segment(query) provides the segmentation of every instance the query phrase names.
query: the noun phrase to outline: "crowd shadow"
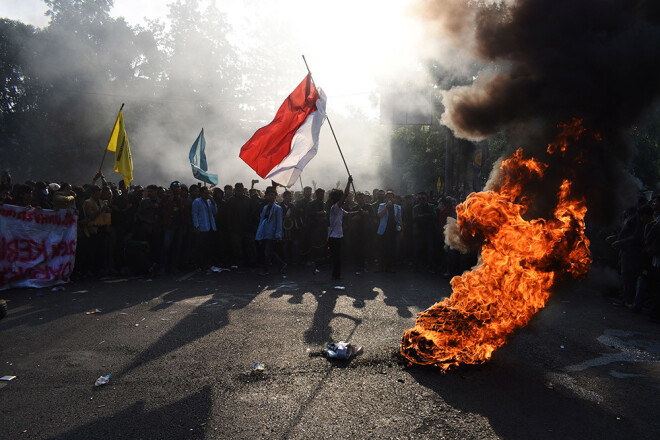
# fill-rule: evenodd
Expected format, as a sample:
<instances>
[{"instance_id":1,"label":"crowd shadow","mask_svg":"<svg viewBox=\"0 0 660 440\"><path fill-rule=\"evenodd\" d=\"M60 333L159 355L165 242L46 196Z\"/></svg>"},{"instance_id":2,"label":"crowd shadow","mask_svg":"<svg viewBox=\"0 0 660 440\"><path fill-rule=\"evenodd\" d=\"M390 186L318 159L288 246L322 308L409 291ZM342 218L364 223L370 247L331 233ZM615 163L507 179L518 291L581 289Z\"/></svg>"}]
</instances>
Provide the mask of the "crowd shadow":
<instances>
[{"instance_id":1,"label":"crowd shadow","mask_svg":"<svg viewBox=\"0 0 660 440\"><path fill-rule=\"evenodd\" d=\"M76 281L55 287L35 288L15 288L0 292L0 297L8 301L8 316L0 322L0 330L6 330L21 326L38 327L66 317L72 315L83 314L98 309L102 311L94 313L111 313L136 305L136 297L127 295L121 290L110 297L102 297L100 286L108 287L103 280L93 280ZM140 299L150 299L142 295Z\"/></svg>"},{"instance_id":2,"label":"crowd shadow","mask_svg":"<svg viewBox=\"0 0 660 440\"><path fill-rule=\"evenodd\" d=\"M517 363L511 359L510 349L502 347L490 361L483 365L462 367L444 374L434 367L409 367L407 371L418 383L437 394L447 404L459 411L484 416L498 437L504 439L547 439L622 438L651 439L653 434L640 431L634 424L607 411L594 402L578 398L568 390L548 383L542 370Z\"/></svg>"},{"instance_id":3,"label":"crowd shadow","mask_svg":"<svg viewBox=\"0 0 660 440\"><path fill-rule=\"evenodd\" d=\"M204 290L200 287L196 290L186 289L176 289L161 296L162 302L152 307L150 311L162 311L182 301L197 297L210 297L197 306L157 340L144 350L128 365L119 374L124 374L149 362L177 350L222 328L229 323L229 311L241 309L248 305L263 290L259 287L250 285L233 289L235 293L220 292Z\"/></svg>"},{"instance_id":4,"label":"crowd shadow","mask_svg":"<svg viewBox=\"0 0 660 440\"><path fill-rule=\"evenodd\" d=\"M0 329L9 329L20 326L41 326L71 315L83 315L90 311L100 310L99 314L108 314L126 309L159 296L165 291L180 287L173 276L151 279L141 277L119 278L108 277L99 279L86 279L74 281L54 287L34 288L14 288L0 292L0 297L8 301L8 316L0 322ZM125 283L132 286L128 290ZM135 288L135 282L140 284Z\"/></svg>"},{"instance_id":5,"label":"crowd shadow","mask_svg":"<svg viewBox=\"0 0 660 440\"><path fill-rule=\"evenodd\" d=\"M329 323L336 318L345 318L354 324L351 332L340 339L348 341L357 327L362 323L362 318L345 313L336 313L334 310L340 297L345 296L353 299L353 307L357 309L364 308L367 301L376 299L377 293L362 289L346 288L342 290L333 287L339 283L325 283L317 280L313 283L307 283L302 286L294 282L282 282L274 285L274 291L268 296L275 298L288 297L288 304L302 304L304 295L310 294L315 298L316 306L311 326L304 332L304 341L309 344L319 345L332 342L332 329Z\"/></svg>"},{"instance_id":6,"label":"crowd shadow","mask_svg":"<svg viewBox=\"0 0 660 440\"><path fill-rule=\"evenodd\" d=\"M341 291L332 289L325 292L311 292L315 297L317 304L311 324L304 334L304 341L309 344L326 344L332 341L332 329L330 325L332 320L336 318L343 318L353 322L352 331L346 335L341 335L340 340L350 341L357 327L362 324L362 318L357 317L344 313L338 313L334 312L335 307L340 296L345 296ZM358 298L362 301L373 300L376 296L375 292L373 295L368 292L350 292L345 295L356 299Z\"/></svg>"},{"instance_id":7,"label":"crowd shadow","mask_svg":"<svg viewBox=\"0 0 660 440\"><path fill-rule=\"evenodd\" d=\"M229 321L229 311L243 308L262 292L261 286L248 274L233 273L195 276L179 284L174 277L131 280L129 289L121 288L120 280L110 280L110 285L98 280L87 280L66 285L64 292L52 292L48 289L41 289L44 298L34 298L35 291L16 290L2 293L11 298L11 309L9 319L0 321L0 331L22 325L38 326L75 314L83 314L98 307L101 311L100 317L149 301L158 300L151 308L151 312L161 312L178 303L195 298L204 298L171 328L135 357L119 374L124 374L202 338L226 326ZM316 304L311 325L304 333L304 342L314 345L325 345L333 340L332 321L336 318L348 320L353 324L347 334L334 335L337 340L350 340L356 330L364 321L359 311L382 294L386 305L396 308L398 316L412 318L411 308L425 309L441 298L448 283L435 279L424 279L418 275L407 272L396 274L367 274L360 276L349 274L341 283L346 290L334 290L335 283L324 280L322 275L315 277L305 272L299 271L288 277L288 281L278 280L281 287L298 283L298 288L276 288L270 297L287 296L289 304L301 304L306 293L314 296ZM355 313L334 312L340 296L351 298ZM414 289L409 286L416 285L444 286L436 292L432 289ZM223 284L221 291L213 288L215 282L221 280ZM272 277L262 282L273 281Z\"/></svg>"},{"instance_id":8,"label":"crowd shadow","mask_svg":"<svg viewBox=\"0 0 660 440\"><path fill-rule=\"evenodd\" d=\"M49 438L63 440L114 439L185 439L198 439L205 438L204 427L211 415L213 402L211 387L206 386L198 392L171 404L152 410L146 410L144 401L138 402L118 412Z\"/></svg>"},{"instance_id":9,"label":"crowd shadow","mask_svg":"<svg viewBox=\"0 0 660 440\"><path fill-rule=\"evenodd\" d=\"M383 273L368 273L357 276L348 273L343 280L327 282L323 273L302 285L293 281L284 281L275 285L270 297L274 298L287 297L290 304L301 304L305 294L311 294L316 302L316 306L311 324L304 334L304 341L309 344L322 345L340 340L349 341L356 329L364 322L359 310L364 309L369 301L375 301L381 294L385 304L396 309L398 316L405 318L414 318L411 309L423 310L451 293L447 279L404 271L397 274ZM333 337L332 321L337 318L345 319L353 323L352 330L345 335ZM355 315L335 311L340 296L352 299L352 306L356 311Z\"/></svg>"},{"instance_id":10,"label":"crowd shadow","mask_svg":"<svg viewBox=\"0 0 660 440\"><path fill-rule=\"evenodd\" d=\"M101 280L88 280L76 282L66 285L64 291L51 292L50 288L38 289L16 289L0 292L0 297L9 300L9 312L7 317L0 321L0 331L7 330L21 326L40 326L75 315L85 315L88 311L101 310L86 318L101 317L130 308L139 304L157 299L158 303L149 309L154 312L164 311L178 302L211 295L183 317L168 331L135 358L121 373L123 374L199 339L227 325L229 311L242 308L249 304L262 290L254 283L243 283L241 274L212 274L193 277L179 283L175 277L169 276L152 279L132 279L130 288L122 287L117 283L106 284ZM211 287L219 280L236 286L232 294L215 290ZM74 292L85 291L82 295Z\"/></svg>"}]
</instances>

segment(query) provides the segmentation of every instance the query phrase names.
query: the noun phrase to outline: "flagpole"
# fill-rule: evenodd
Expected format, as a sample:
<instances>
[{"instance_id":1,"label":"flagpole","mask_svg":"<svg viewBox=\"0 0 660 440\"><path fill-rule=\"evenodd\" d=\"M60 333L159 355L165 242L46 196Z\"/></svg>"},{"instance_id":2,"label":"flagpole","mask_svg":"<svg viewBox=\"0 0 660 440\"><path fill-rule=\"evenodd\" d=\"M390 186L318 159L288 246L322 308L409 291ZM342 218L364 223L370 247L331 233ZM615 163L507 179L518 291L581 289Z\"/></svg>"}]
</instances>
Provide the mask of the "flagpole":
<instances>
[{"instance_id":1,"label":"flagpole","mask_svg":"<svg viewBox=\"0 0 660 440\"><path fill-rule=\"evenodd\" d=\"M116 121L111 132L111 134L107 144L104 150L104 154L99 169L98 173L100 174L102 171L102 166L108 150L107 151L107 146L112 138L112 134L114 133L114 128L117 124L119 117L124 106L123 102L118 113Z\"/></svg>"},{"instance_id":2,"label":"flagpole","mask_svg":"<svg viewBox=\"0 0 660 440\"><path fill-rule=\"evenodd\" d=\"M352 176L349 170L342 151L329 118L326 111L326 119L330 128L335 141L339 151L341 157L346 169L349 176ZM316 87L312 74L304 55L302 55L303 60L310 76L311 80L315 87ZM356 192L353 181L351 185L355 194Z\"/></svg>"},{"instance_id":3,"label":"flagpole","mask_svg":"<svg viewBox=\"0 0 660 440\"><path fill-rule=\"evenodd\" d=\"M304 193L304 188L301 176L301 174L299 176L299 180L301 185L301 189Z\"/></svg>"}]
</instances>

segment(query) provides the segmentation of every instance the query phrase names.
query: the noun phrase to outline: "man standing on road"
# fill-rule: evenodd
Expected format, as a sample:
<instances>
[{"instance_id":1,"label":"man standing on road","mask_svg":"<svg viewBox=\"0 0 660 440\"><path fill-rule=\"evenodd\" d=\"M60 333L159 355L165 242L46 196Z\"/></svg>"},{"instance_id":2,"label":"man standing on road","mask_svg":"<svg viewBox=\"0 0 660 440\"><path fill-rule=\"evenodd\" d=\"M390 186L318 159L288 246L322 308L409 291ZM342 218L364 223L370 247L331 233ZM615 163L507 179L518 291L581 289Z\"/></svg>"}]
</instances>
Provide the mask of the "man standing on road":
<instances>
[{"instance_id":1,"label":"man standing on road","mask_svg":"<svg viewBox=\"0 0 660 440\"><path fill-rule=\"evenodd\" d=\"M351 220L352 225L349 230L350 238L349 245L351 247L356 273L360 273L366 271L366 260L369 250L369 243L368 238L372 231L372 219L373 213L371 205L366 202L366 197L364 193L358 192L356 196L357 206L354 211L358 213Z\"/></svg>"},{"instance_id":2,"label":"man standing on road","mask_svg":"<svg viewBox=\"0 0 660 440\"><path fill-rule=\"evenodd\" d=\"M381 242L380 271L385 272L393 273L392 265L395 257L396 247L396 241L397 235L401 232L402 228L401 206L394 203L394 195L393 191L389 190L385 193L385 201L378 206L378 215L380 219L379 225L377 233L380 237Z\"/></svg>"},{"instance_id":3,"label":"man standing on road","mask_svg":"<svg viewBox=\"0 0 660 440\"><path fill-rule=\"evenodd\" d=\"M307 257L306 253L309 251L309 221L305 218L307 205L312 199L312 188L308 186L304 187L301 199L296 201L295 204L296 212L299 218L299 228L296 233L298 237L298 261L305 264Z\"/></svg>"},{"instance_id":4,"label":"man standing on road","mask_svg":"<svg viewBox=\"0 0 660 440\"><path fill-rule=\"evenodd\" d=\"M281 266L281 273L286 272L287 264L275 250L275 243L282 241L282 208L274 202L277 196L275 187L267 187L265 197L266 203L261 212L259 224L256 234L255 239L262 243L264 250L264 263L261 275L269 275L269 268L272 263L273 258L277 259Z\"/></svg>"},{"instance_id":5,"label":"man standing on road","mask_svg":"<svg viewBox=\"0 0 660 440\"><path fill-rule=\"evenodd\" d=\"M321 260L325 258L327 254L328 222L328 217L324 202L325 196L325 191L321 188L317 188L315 192L315 199L306 204L305 211L305 216L308 227L307 232L308 236L307 247L304 252L307 256L308 260L312 262ZM316 269L312 270L316 273Z\"/></svg>"},{"instance_id":6,"label":"man standing on road","mask_svg":"<svg viewBox=\"0 0 660 440\"><path fill-rule=\"evenodd\" d=\"M96 185L92 185L90 197L83 203L83 212L86 223L84 228L85 240L87 244L84 248L88 251L81 256L85 259L85 262L95 275L100 271L105 271L104 262L106 240L106 230L103 224L102 218L105 214L109 213L110 209L107 205L101 202L101 197L102 189Z\"/></svg>"},{"instance_id":7,"label":"man standing on road","mask_svg":"<svg viewBox=\"0 0 660 440\"><path fill-rule=\"evenodd\" d=\"M200 188L200 197L194 200L192 204L192 213L194 232L196 236L196 252L198 267L202 269L207 269L210 265L210 245L212 242L212 232L216 231L216 226L214 217L217 213L217 206L214 200L210 198L209 190L206 186Z\"/></svg>"},{"instance_id":8,"label":"man standing on road","mask_svg":"<svg viewBox=\"0 0 660 440\"><path fill-rule=\"evenodd\" d=\"M179 181L173 181L170 185L170 189L159 202L159 212L163 233L163 241L160 256L160 265L159 269L162 273L175 271L178 265L178 261L183 244L183 233L184 221L185 201L181 196L181 187Z\"/></svg>"},{"instance_id":9,"label":"man standing on road","mask_svg":"<svg viewBox=\"0 0 660 440\"><path fill-rule=\"evenodd\" d=\"M351 175L349 175L345 190L333 189L330 194L328 204L330 207L330 213L328 233L328 243L330 251L330 255L333 266L332 276L332 280L336 281L341 279L341 244L343 236L343 215L350 216L357 215L359 211L354 211L350 213L344 210L343 207L349 193L350 186L353 180Z\"/></svg>"},{"instance_id":10,"label":"man standing on road","mask_svg":"<svg viewBox=\"0 0 660 440\"><path fill-rule=\"evenodd\" d=\"M432 272L433 268L433 249L435 206L428 202L428 195L424 191L417 193L417 201L412 210L414 246L414 261L416 270L426 269Z\"/></svg>"},{"instance_id":11,"label":"man standing on road","mask_svg":"<svg viewBox=\"0 0 660 440\"><path fill-rule=\"evenodd\" d=\"M254 236L249 235L252 221L253 204L250 198L246 196L243 183L239 182L234 185L234 195L227 201L228 217L228 224L227 224L232 251L232 264L240 266L245 265L251 265L255 263L254 240Z\"/></svg>"},{"instance_id":12,"label":"man standing on road","mask_svg":"<svg viewBox=\"0 0 660 440\"><path fill-rule=\"evenodd\" d=\"M283 226L282 249L284 260L289 264L296 264L298 255L297 238L296 234L298 218L295 207L292 202L292 192L287 190L282 195L283 201L278 205L282 208L283 218Z\"/></svg>"},{"instance_id":13,"label":"man standing on road","mask_svg":"<svg viewBox=\"0 0 660 440\"><path fill-rule=\"evenodd\" d=\"M149 242L150 258L150 268L151 276L155 276L154 272L160 255L160 249L161 227L158 206L157 192L159 187L152 184L147 186L145 196L139 203L136 215L139 224L138 233L138 239Z\"/></svg>"}]
</instances>

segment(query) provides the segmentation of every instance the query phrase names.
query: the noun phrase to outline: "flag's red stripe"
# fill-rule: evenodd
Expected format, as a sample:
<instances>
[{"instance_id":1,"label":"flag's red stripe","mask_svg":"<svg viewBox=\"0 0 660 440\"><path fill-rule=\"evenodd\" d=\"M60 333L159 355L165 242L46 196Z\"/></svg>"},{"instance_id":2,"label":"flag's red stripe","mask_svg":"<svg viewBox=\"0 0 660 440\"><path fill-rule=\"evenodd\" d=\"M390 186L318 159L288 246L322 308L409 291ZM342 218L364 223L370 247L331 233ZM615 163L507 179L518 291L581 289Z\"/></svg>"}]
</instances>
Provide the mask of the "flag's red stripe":
<instances>
[{"instance_id":1,"label":"flag's red stripe","mask_svg":"<svg viewBox=\"0 0 660 440\"><path fill-rule=\"evenodd\" d=\"M287 98L280 107L273 121L268 125L259 129L241 149L239 156L263 178L290 153L292 139L298 129L305 121L308 116L316 110L316 105L319 95L311 80L312 76L308 75Z\"/></svg>"}]
</instances>

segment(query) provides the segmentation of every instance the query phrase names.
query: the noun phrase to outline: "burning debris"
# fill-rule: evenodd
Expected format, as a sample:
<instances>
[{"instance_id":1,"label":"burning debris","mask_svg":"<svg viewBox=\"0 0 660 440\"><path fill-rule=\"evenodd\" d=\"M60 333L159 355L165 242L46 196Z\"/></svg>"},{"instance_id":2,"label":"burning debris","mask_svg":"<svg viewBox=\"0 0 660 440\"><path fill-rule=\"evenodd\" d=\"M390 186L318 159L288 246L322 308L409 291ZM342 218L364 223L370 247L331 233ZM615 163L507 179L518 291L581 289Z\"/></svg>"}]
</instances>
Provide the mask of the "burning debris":
<instances>
[{"instance_id":1,"label":"burning debris","mask_svg":"<svg viewBox=\"0 0 660 440\"><path fill-rule=\"evenodd\" d=\"M413 364L436 365L445 370L463 363L482 363L547 302L552 287L563 275L581 279L590 271L589 242L585 235L585 213L607 225L625 202L634 199L634 184L626 169L633 153L626 132L660 96L660 78L651 74L660 68L660 7L658 2L615 0L605 2L594 0L561 1L551 0L417 0L420 13L436 32L472 57L468 62L479 66L472 84L455 87L443 92L444 113L441 120L460 137L479 141L504 129L513 144L526 146L505 159L492 175L485 191L470 195L457 209L457 222L446 227L446 243L456 250L480 250L479 263L473 270L451 280L453 295L419 314L415 327L403 333L401 354Z\"/></svg>"},{"instance_id":2,"label":"burning debris","mask_svg":"<svg viewBox=\"0 0 660 440\"><path fill-rule=\"evenodd\" d=\"M463 363L478 363L488 360L495 349L503 345L514 330L526 325L535 313L547 303L553 283L565 273L577 279L586 276L590 268L589 242L585 235L585 221L586 208L583 200L572 195L572 183L565 179L557 189L554 213L548 218L524 219L531 202L524 192L525 187L542 180L548 166L534 158L525 158L521 148L513 156L502 163L498 179L491 190L471 194L457 209L457 225L461 241L469 246L481 245L480 262L473 270L451 280L453 291L451 296L418 315L415 327L405 332L401 343L402 355L413 363L438 366L445 370ZM548 154L565 154L570 147L564 140L567 130L574 130L581 122L576 120L572 126L565 126L559 141L548 147Z\"/></svg>"}]
</instances>

